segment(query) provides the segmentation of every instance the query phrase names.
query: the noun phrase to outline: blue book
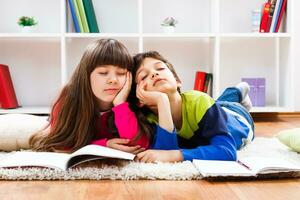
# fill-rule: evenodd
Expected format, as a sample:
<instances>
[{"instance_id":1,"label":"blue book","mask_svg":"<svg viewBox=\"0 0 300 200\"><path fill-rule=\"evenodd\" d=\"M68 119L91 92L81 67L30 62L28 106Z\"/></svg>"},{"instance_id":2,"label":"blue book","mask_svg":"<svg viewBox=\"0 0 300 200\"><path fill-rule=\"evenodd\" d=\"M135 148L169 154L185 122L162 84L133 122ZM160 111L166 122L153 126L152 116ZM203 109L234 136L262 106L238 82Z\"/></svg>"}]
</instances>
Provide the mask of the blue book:
<instances>
[{"instance_id":1,"label":"blue book","mask_svg":"<svg viewBox=\"0 0 300 200\"><path fill-rule=\"evenodd\" d=\"M75 10L72 0L68 0L71 13L75 29L76 33L80 33L80 29L78 21Z\"/></svg>"}]
</instances>

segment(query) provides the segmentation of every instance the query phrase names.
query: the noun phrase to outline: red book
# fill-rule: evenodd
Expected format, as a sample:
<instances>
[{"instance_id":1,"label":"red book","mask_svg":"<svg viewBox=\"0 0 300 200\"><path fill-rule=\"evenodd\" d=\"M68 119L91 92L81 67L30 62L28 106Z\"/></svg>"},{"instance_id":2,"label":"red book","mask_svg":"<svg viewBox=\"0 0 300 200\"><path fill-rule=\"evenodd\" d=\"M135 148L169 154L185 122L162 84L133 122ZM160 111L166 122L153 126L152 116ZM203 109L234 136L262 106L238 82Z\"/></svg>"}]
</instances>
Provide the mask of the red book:
<instances>
[{"instance_id":1,"label":"red book","mask_svg":"<svg viewBox=\"0 0 300 200\"><path fill-rule=\"evenodd\" d=\"M272 5L268 2L264 4L263 7L261 22L260 27L260 32L266 32L267 28L268 21L269 17L270 7Z\"/></svg>"},{"instance_id":2,"label":"red book","mask_svg":"<svg viewBox=\"0 0 300 200\"><path fill-rule=\"evenodd\" d=\"M281 7L280 12L276 26L275 32L278 32L282 19L284 12L286 8L287 2L287 0L283 0L282 6Z\"/></svg>"},{"instance_id":3,"label":"red book","mask_svg":"<svg viewBox=\"0 0 300 200\"><path fill-rule=\"evenodd\" d=\"M194 85L194 90L202 91L202 92L204 91L204 87L205 83L206 73L201 71L197 71L196 73Z\"/></svg>"},{"instance_id":4,"label":"red book","mask_svg":"<svg viewBox=\"0 0 300 200\"><path fill-rule=\"evenodd\" d=\"M8 109L9 108L17 108L18 106L18 104L14 89L8 66L1 64L0 65L0 108Z\"/></svg>"},{"instance_id":5,"label":"red book","mask_svg":"<svg viewBox=\"0 0 300 200\"><path fill-rule=\"evenodd\" d=\"M270 29L272 22L275 9L276 3L277 0L271 0L267 1L271 4L270 5L268 19L267 24L265 32L270 32Z\"/></svg>"}]
</instances>

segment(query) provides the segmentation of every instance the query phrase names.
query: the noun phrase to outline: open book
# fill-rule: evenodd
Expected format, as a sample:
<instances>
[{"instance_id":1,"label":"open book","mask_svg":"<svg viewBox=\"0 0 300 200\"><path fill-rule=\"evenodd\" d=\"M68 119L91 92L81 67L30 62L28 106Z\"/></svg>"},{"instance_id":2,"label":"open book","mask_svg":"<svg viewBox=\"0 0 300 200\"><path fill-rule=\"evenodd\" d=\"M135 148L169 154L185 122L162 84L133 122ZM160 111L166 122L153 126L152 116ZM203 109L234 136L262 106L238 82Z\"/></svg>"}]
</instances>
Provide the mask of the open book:
<instances>
[{"instance_id":1,"label":"open book","mask_svg":"<svg viewBox=\"0 0 300 200\"><path fill-rule=\"evenodd\" d=\"M45 167L57 169L65 170L81 163L93 160L107 158L114 158L132 160L134 159L135 155L133 154L121 151L106 147L95 145L87 145L74 152L71 154L65 153L43 152L18 152L12 153L6 156L0 163L0 167L33 167L31 166L40 167Z\"/></svg>"},{"instance_id":2,"label":"open book","mask_svg":"<svg viewBox=\"0 0 300 200\"><path fill-rule=\"evenodd\" d=\"M276 158L269 158L263 157L254 156L242 158L237 161L222 161L200 160L193 160L193 164L196 166L200 173L204 177L247 177L256 176L260 174L266 174L286 172L296 172L300 171L300 167L284 159Z\"/></svg>"}]
</instances>

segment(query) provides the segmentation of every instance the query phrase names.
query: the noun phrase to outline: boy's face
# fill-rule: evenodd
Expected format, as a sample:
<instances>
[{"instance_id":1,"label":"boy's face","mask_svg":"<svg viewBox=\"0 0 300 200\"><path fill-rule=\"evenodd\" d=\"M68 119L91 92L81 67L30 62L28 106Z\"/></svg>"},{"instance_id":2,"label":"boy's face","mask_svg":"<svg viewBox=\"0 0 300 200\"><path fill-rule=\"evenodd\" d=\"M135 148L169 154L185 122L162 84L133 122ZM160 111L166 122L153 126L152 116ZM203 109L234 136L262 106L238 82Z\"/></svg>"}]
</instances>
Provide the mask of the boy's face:
<instances>
[{"instance_id":1,"label":"boy's face","mask_svg":"<svg viewBox=\"0 0 300 200\"><path fill-rule=\"evenodd\" d=\"M153 58L145 58L142 63L138 69L136 74L135 81L138 85L142 81L147 84L145 90L152 91L159 91L165 93L176 92L178 87L180 86L180 83L176 81L176 80L173 74L164 62L161 61Z\"/></svg>"}]
</instances>

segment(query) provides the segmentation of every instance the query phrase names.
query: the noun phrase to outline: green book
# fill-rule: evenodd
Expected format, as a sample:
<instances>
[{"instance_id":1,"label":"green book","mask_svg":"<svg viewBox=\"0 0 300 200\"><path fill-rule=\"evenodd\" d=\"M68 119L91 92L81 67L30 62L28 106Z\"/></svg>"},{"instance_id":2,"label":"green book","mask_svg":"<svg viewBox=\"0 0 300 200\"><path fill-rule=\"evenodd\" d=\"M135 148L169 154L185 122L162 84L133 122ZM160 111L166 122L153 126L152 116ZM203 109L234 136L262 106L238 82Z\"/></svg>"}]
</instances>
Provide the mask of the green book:
<instances>
[{"instance_id":1,"label":"green book","mask_svg":"<svg viewBox=\"0 0 300 200\"><path fill-rule=\"evenodd\" d=\"M85 11L88 24L89 28L91 33L99 33L99 30L96 17L93 5L92 0L83 0L83 3Z\"/></svg>"},{"instance_id":2,"label":"green book","mask_svg":"<svg viewBox=\"0 0 300 200\"><path fill-rule=\"evenodd\" d=\"M89 33L89 31L90 33L89 28L85 12L83 4L83 1L81 0L76 0L77 2L78 7L80 16L81 18L82 23L83 27L84 33Z\"/></svg>"},{"instance_id":3,"label":"green book","mask_svg":"<svg viewBox=\"0 0 300 200\"><path fill-rule=\"evenodd\" d=\"M77 0L72 0L75 10L76 16L77 17L80 31L82 34L84 31L83 26L80 15L79 10L77 3Z\"/></svg>"}]
</instances>

